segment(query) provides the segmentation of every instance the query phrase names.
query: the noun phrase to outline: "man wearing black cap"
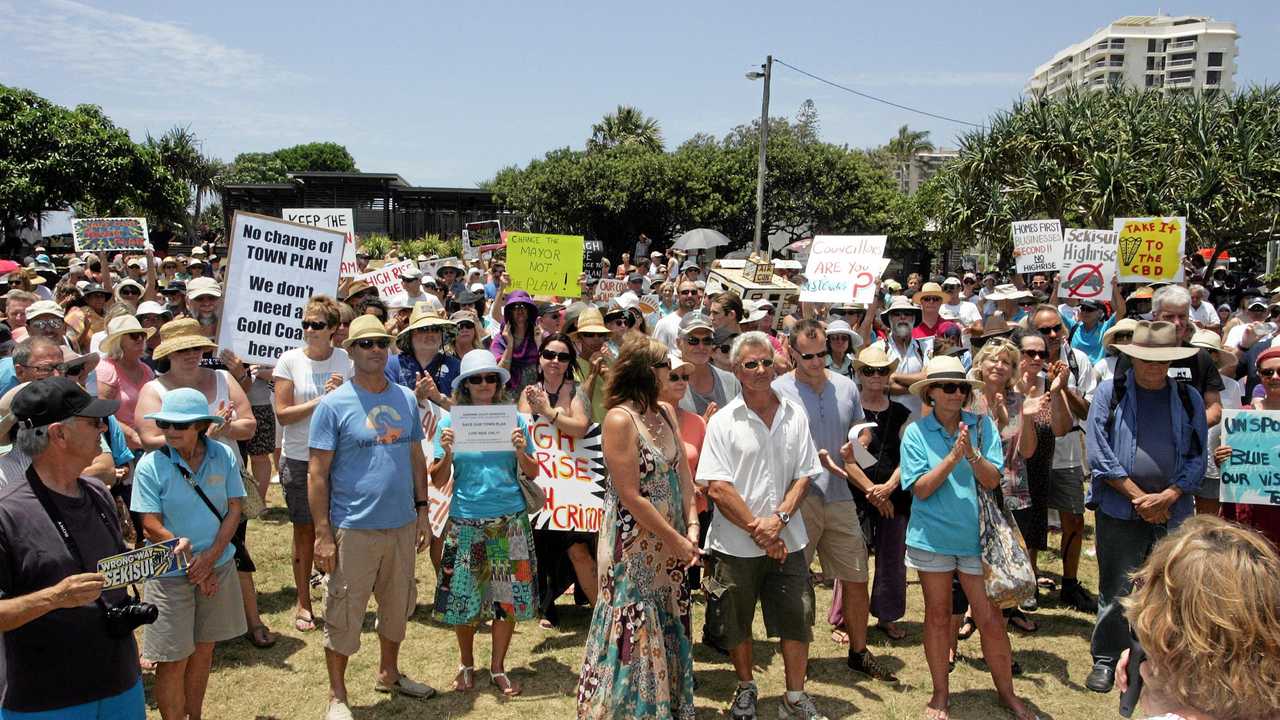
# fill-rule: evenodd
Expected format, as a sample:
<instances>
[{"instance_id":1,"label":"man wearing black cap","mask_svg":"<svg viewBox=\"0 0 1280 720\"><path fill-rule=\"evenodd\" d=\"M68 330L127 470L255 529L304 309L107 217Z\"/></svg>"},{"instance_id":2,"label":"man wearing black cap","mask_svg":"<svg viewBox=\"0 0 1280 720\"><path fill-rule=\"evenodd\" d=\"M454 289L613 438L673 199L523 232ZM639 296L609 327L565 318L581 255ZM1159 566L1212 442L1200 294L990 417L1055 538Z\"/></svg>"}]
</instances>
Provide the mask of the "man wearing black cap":
<instances>
[{"instance_id":1,"label":"man wearing black cap","mask_svg":"<svg viewBox=\"0 0 1280 720\"><path fill-rule=\"evenodd\" d=\"M145 718L145 707L133 627L107 622L108 611L130 601L124 589L104 591L105 577L96 571L98 560L125 551L115 507L105 486L82 473L98 454L104 419L117 411L119 401L95 399L68 378L54 377L30 383L14 397L12 409L18 424L16 446L32 458L24 477L0 489L0 629L4 634L4 711L50 713L49 717Z\"/></svg>"},{"instance_id":2,"label":"man wearing black cap","mask_svg":"<svg viewBox=\"0 0 1280 720\"><path fill-rule=\"evenodd\" d=\"M171 281L160 291L164 298L166 308L174 319L190 316L187 300L187 287L184 281L175 279Z\"/></svg>"},{"instance_id":3,"label":"man wearing black cap","mask_svg":"<svg viewBox=\"0 0 1280 720\"><path fill-rule=\"evenodd\" d=\"M1123 294L1118 288L1118 283L1112 281L1112 302L1115 312L1104 320L1105 308L1101 300L1092 298L1082 300L1075 309L1076 318L1070 318L1059 309L1060 314L1069 334L1071 347L1079 350L1089 357L1091 363L1095 364L1105 356L1105 350L1102 342L1104 334L1117 322L1126 316L1127 310Z\"/></svg>"}]
</instances>

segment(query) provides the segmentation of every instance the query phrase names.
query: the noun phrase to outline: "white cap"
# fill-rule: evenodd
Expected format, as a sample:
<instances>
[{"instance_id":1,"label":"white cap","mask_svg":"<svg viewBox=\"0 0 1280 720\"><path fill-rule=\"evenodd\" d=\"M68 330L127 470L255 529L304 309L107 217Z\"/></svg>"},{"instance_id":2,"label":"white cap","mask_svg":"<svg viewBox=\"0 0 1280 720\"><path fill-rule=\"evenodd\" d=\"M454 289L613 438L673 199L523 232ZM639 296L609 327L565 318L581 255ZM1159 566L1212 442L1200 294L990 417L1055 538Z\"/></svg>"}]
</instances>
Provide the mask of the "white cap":
<instances>
[{"instance_id":1,"label":"white cap","mask_svg":"<svg viewBox=\"0 0 1280 720\"><path fill-rule=\"evenodd\" d=\"M163 304L155 301L148 300L140 303L135 314L136 316L151 315L163 315L171 313Z\"/></svg>"},{"instance_id":2,"label":"white cap","mask_svg":"<svg viewBox=\"0 0 1280 720\"><path fill-rule=\"evenodd\" d=\"M468 288L471 292L480 293L485 293L486 291L485 285L482 283L472 283Z\"/></svg>"},{"instance_id":3,"label":"white cap","mask_svg":"<svg viewBox=\"0 0 1280 720\"><path fill-rule=\"evenodd\" d=\"M189 299L194 299L198 297L208 295L219 298L222 297L222 289L215 279L207 277L197 277L187 282L187 290L186 294Z\"/></svg>"}]
</instances>

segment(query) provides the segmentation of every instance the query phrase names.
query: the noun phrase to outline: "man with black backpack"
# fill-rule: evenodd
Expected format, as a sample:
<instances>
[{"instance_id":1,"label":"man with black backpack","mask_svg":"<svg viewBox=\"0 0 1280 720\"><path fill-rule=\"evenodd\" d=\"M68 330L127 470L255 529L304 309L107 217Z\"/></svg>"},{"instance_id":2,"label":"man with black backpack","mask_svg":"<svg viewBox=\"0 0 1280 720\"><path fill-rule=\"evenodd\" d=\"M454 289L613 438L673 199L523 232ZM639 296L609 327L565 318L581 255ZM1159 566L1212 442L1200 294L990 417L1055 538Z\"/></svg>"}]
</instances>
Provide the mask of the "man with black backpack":
<instances>
[{"instance_id":1,"label":"man with black backpack","mask_svg":"<svg viewBox=\"0 0 1280 720\"><path fill-rule=\"evenodd\" d=\"M1204 401L1193 385L1169 381L1170 364L1196 355L1197 348L1180 346L1177 326L1171 323L1139 321L1131 342L1114 346L1128 357L1133 367L1098 385L1088 417L1086 438L1091 479L1089 507L1095 510L1100 606L1091 642L1094 665L1085 683L1090 690L1102 693L1111 691L1120 654L1129 647L1129 628L1119 599L1131 592L1130 574L1144 562L1155 543L1193 513L1193 496L1204 476L1207 429Z\"/></svg>"}]
</instances>

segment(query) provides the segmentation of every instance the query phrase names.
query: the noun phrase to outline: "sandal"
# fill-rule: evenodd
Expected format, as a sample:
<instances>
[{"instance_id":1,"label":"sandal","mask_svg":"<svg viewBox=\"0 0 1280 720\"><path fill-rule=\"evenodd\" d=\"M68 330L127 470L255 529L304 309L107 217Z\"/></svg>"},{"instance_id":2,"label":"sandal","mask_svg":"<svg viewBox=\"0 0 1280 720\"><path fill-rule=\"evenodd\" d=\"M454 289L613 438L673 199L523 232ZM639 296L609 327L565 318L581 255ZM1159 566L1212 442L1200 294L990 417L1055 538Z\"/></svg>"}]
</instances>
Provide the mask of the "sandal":
<instances>
[{"instance_id":1,"label":"sandal","mask_svg":"<svg viewBox=\"0 0 1280 720\"><path fill-rule=\"evenodd\" d=\"M895 623L892 622L888 623L879 623L875 626L884 633L890 640L897 641L903 640L906 636L907 632Z\"/></svg>"},{"instance_id":2,"label":"sandal","mask_svg":"<svg viewBox=\"0 0 1280 720\"><path fill-rule=\"evenodd\" d=\"M966 640L973 635L977 628L976 624L972 618L973 617L966 616L958 630L957 637L962 640Z\"/></svg>"},{"instance_id":3,"label":"sandal","mask_svg":"<svg viewBox=\"0 0 1280 720\"><path fill-rule=\"evenodd\" d=\"M475 686L475 671L474 667L468 666L460 666L454 680L453 687L455 691L463 692L473 690Z\"/></svg>"},{"instance_id":4,"label":"sandal","mask_svg":"<svg viewBox=\"0 0 1280 720\"><path fill-rule=\"evenodd\" d=\"M491 673L490 683L501 690L504 696L509 698L521 695L522 690L521 686L511 681L507 676L505 672L495 673Z\"/></svg>"},{"instance_id":5,"label":"sandal","mask_svg":"<svg viewBox=\"0 0 1280 720\"><path fill-rule=\"evenodd\" d=\"M1039 588L1050 592L1054 592L1058 590L1058 583L1050 577L1041 577L1037 579L1037 584Z\"/></svg>"},{"instance_id":6,"label":"sandal","mask_svg":"<svg viewBox=\"0 0 1280 720\"><path fill-rule=\"evenodd\" d=\"M1038 625L1019 610L1014 610L1007 618L1010 625L1023 632L1029 634L1038 631Z\"/></svg>"},{"instance_id":7,"label":"sandal","mask_svg":"<svg viewBox=\"0 0 1280 720\"><path fill-rule=\"evenodd\" d=\"M542 629L547 630L552 630L556 629L556 625L551 621L545 617L539 620L539 625Z\"/></svg>"},{"instance_id":8,"label":"sandal","mask_svg":"<svg viewBox=\"0 0 1280 720\"><path fill-rule=\"evenodd\" d=\"M925 710L922 716L925 720L949 720L949 711L945 708L941 709L935 708L927 704Z\"/></svg>"},{"instance_id":9,"label":"sandal","mask_svg":"<svg viewBox=\"0 0 1280 720\"><path fill-rule=\"evenodd\" d=\"M276 636L262 623L251 628L245 637L256 647L260 649L266 649L272 647L276 644L277 640Z\"/></svg>"},{"instance_id":10,"label":"sandal","mask_svg":"<svg viewBox=\"0 0 1280 720\"><path fill-rule=\"evenodd\" d=\"M295 614L294 626L297 631L302 632L307 632L314 631L316 627L314 616L309 612Z\"/></svg>"},{"instance_id":11,"label":"sandal","mask_svg":"<svg viewBox=\"0 0 1280 720\"><path fill-rule=\"evenodd\" d=\"M834 627L831 633L831 638L833 642L839 645L847 645L851 642L846 631L840 627Z\"/></svg>"}]
</instances>

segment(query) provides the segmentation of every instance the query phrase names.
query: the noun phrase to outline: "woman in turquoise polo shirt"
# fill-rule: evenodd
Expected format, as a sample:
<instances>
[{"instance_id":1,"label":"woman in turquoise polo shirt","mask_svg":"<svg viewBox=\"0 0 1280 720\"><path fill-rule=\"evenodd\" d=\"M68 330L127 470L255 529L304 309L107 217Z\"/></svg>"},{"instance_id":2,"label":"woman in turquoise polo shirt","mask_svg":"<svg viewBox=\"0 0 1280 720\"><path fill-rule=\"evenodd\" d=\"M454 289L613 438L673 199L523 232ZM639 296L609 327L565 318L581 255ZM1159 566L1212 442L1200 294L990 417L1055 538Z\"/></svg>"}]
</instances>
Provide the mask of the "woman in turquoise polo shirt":
<instances>
[{"instance_id":1,"label":"woman in turquoise polo shirt","mask_svg":"<svg viewBox=\"0 0 1280 720\"><path fill-rule=\"evenodd\" d=\"M926 718L943 719L949 717L948 654L950 643L953 576L957 575L981 635L984 658L990 669L1000 700L1020 720L1037 717L1016 695L1012 684L1012 654L1002 615L986 596L980 559L978 485L991 490L1000 486L1004 450L993 419L961 410L983 383L968 378L960 361L950 356L937 356L925 367L926 378L913 384L909 390L933 410L905 430L901 448L901 486L914 494L907 534L906 566L916 569L925 599L924 645L934 689L925 713Z\"/></svg>"}]
</instances>

